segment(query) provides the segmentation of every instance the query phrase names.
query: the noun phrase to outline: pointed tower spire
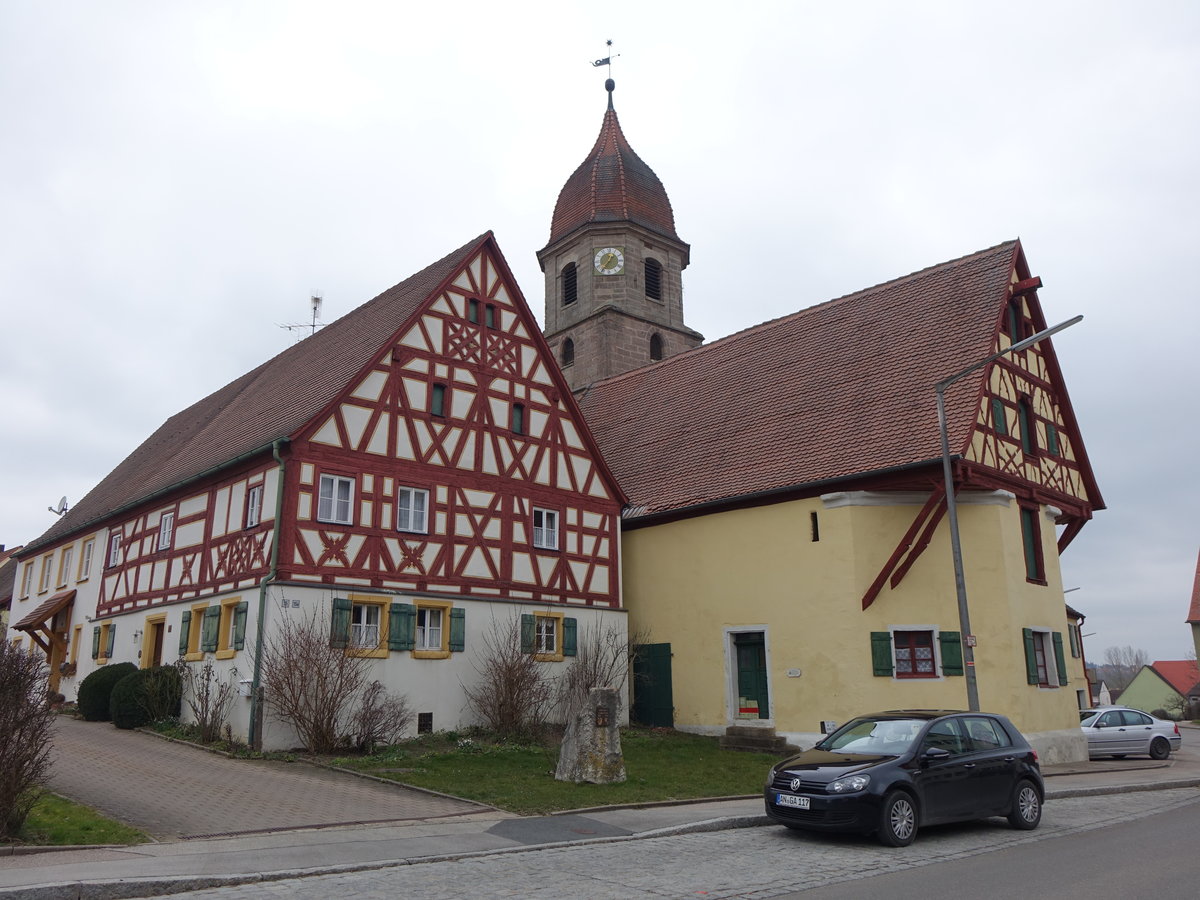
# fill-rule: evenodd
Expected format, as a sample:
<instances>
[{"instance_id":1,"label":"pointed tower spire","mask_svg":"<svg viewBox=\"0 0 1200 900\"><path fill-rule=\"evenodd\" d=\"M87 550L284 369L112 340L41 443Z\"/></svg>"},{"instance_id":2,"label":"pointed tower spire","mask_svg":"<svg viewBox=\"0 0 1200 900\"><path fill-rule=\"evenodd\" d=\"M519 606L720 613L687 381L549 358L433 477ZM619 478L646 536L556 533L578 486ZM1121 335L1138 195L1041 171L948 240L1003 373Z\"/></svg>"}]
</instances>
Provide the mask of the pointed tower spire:
<instances>
[{"instance_id":1,"label":"pointed tower spire","mask_svg":"<svg viewBox=\"0 0 1200 900\"><path fill-rule=\"evenodd\" d=\"M686 326L683 319L681 271L689 264L690 247L676 233L673 211L664 186L652 169L635 153L622 131L613 102L615 83L611 77L604 82L609 101L596 143L562 188L553 213L549 243L537 255L546 277L546 337L556 354L574 391L599 380L698 346L704 337ZM611 64L611 57L593 65Z\"/></svg>"}]
</instances>

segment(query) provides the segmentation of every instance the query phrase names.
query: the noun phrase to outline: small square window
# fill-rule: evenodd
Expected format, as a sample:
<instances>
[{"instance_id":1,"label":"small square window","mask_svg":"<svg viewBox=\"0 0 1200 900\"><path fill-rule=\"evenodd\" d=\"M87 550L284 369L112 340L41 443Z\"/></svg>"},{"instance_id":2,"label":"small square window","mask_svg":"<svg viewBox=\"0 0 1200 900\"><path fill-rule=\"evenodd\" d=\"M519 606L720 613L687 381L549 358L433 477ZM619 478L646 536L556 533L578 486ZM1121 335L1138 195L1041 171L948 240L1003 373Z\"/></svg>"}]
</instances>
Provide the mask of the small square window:
<instances>
[{"instance_id":1,"label":"small square window","mask_svg":"<svg viewBox=\"0 0 1200 900\"><path fill-rule=\"evenodd\" d=\"M354 495L354 479L347 477L324 474L320 476L318 510L318 521L340 524L353 524L352 516Z\"/></svg>"},{"instance_id":2,"label":"small square window","mask_svg":"<svg viewBox=\"0 0 1200 900\"><path fill-rule=\"evenodd\" d=\"M554 550L558 549L558 512L534 507L533 513L533 546L538 548Z\"/></svg>"},{"instance_id":3,"label":"small square window","mask_svg":"<svg viewBox=\"0 0 1200 900\"><path fill-rule=\"evenodd\" d=\"M428 506L429 490L409 487L399 487L397 493L397 530L416 533L427 533L428 527Z\"/></svg>"},{"instance_id":4,"label":"small square window","mask_svg":"<svg viewBox=\"0 0 1200 900\"><path fill-rule=\"evenodd\" d=\"M250 487L247 493L246 512L246 528L253 528L261 523L263 495L263 485L256 485Z\"/></svg>"},{"instance_id":5,"label":"small square window","mask_svg":"<svg viewBox=\"0 0 1200 900\"><path fill-rule=\"evenodd\" d=\"M933 636L932 631L897 631L893 633L895 661L895 677L900 678L931 678L937 676Z\"/></svg>"},{"instance_id":6,"label":"small square window","mask_svg":"<svg viewBox=\"0 0 1200 900\"><path fill-rule=\"evenodd\" d=\"M380 632L381 606L374 604L366 604L354 603L351 612L350 645L354 649L374 650L380 646Z\"/></svg>"}]
</instances>

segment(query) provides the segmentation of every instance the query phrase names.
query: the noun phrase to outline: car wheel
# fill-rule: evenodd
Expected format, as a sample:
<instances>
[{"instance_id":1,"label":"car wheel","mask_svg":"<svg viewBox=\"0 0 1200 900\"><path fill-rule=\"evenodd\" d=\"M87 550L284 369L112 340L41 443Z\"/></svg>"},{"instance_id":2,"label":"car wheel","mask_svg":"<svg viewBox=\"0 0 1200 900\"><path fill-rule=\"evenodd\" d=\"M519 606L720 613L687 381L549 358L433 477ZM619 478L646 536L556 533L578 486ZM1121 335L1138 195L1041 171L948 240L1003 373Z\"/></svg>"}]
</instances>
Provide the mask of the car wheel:
<instances>
[{"instance_id":1,"label":"car wheel","mask_svg":"<svg viewBox=\"0 0 1200 900\"><path fill-rule=\"evenodd\" d=\"M917 829L917 811L912 796L902 791L893 791L886 796L882 806L877 837L885 846L901 847L910 845L915 838Z\"/></svg>"},{"instance_id":2,"label":"car wheel","mask_svg":"<svg viewBox=\"0 0 1200 900\"><path fill-rule=\"evenodd\" d=\"M1157 737L1152 740L1149 749L1149 754L1152 759L1157 760L1162 760L1167 759L1170 753L1170 744L1165 738Z\"/></svg>"},{"instance_id":3,"label":"car wheel","mask_svg":"<svg viewBox=\"0 0 1200 900\"><path fill-rule=\"evenodd\" d=\"M1025 830L1035 829L1040 823L1042 808L1041 798L1032 782L1022 779L1017 785L1014 792L1011 810L1007 818L1010 825L1016 829Z\"/></svg>"}]
</instances>

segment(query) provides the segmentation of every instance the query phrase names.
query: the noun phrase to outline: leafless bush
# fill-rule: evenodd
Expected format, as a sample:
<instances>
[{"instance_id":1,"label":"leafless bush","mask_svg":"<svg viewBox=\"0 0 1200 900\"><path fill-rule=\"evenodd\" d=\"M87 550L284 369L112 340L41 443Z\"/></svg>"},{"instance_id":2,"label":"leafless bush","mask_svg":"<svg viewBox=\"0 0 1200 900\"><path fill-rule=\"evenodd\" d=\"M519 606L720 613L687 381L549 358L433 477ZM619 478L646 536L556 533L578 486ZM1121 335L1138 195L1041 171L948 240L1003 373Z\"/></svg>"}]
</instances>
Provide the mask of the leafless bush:
<instances>
[{"instance_id":1,"label":"leafless bush","mask_svg":"<svg viewBox=\"0 0 1200 900\"><path fill-rule=\"evenodd\" d=\"M356 746L363 752L372 753L377 744L388 745L398 742L411 725L414 715L404 695L390 695L380 680L370 681L364 689L357 709L351 718L351 725Z\"/></svg>"},{"instance_id":2,"label":"leafless bush","mask_svg":"<svg viewBox=\"0 0 1200 900\"><path fill-rule=\"evenodd\" d=\"M632 656L632 645L624 630L597 620L578 630L576 654L558 681L556 688L558 707L568 721L587 704L590 690L599 687L612 687L618 691L618 702L623 702Z\"/></svg>"},{"instance_id":3,"label":"leafless bush","mask_svg":"<svg viewBox=\"0 0 1200 900\"><path fill-rule=\"evenodd\" d=\"M219 739L235 694L235 688L232 680L222 680L217 673L212 661L205 661L201 667L194 667L181 658L176 664L180 674L183 689L182 694L191 712L201 743L213 743ZM237 677L235 668L231 673L231 679Z\"/></svg>"},{"instance_id":4,"label":"leafless bush","mask_svg":"<svg viewBox=\"0 0 1200 900\"><path fill-rule=\"evenodd\" d=\"M292 726L305 747L313 753L331 753L339 747L344 724L349 725L353 706L363 695L369 659L331 645L328 608L317 608L304 617L283 617L277 630L263 640L261 651L261 679L267 703L278 717Z\"/></svg>"},{"instance_id":5,"label":"leafless bush","mask_svg":"<svg viewBox=\"0 0 1200 900\"><path fill-rule=\"evenodd\" d=\"M475 683L464 687L468 706L488 728L500 736L515 738L536 736L541 732L554 705L554 688L534 654L522 650L519 616L514 615L506 620L494 620L491 628L482 638L483 648L476 657L474 667L478 677Z\"/></svg>"},{"instance_id":6,"label":"leafless bush","mask_svg":"<svg viewBox=\"0 0 1200 900\"><path fill-rule=\"evenodd\" d=\"M14 838L22 827L48 775L54 713L48 700L47 670L40 655L22 649L0 639L0 838Z\"/></svg>"}]
</instances>

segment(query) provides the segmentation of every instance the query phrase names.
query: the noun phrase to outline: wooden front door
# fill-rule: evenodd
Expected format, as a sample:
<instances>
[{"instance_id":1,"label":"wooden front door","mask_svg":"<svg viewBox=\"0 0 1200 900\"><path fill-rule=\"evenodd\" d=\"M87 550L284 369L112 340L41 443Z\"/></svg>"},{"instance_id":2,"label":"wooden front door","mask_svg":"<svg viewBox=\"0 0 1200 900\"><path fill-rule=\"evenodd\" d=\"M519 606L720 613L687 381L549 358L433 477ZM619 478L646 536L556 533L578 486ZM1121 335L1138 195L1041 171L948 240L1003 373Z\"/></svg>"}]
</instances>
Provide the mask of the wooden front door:
<instances>
[{"instance_id":1,"label":"wooden front door","mask_svg":"<svg viewBox=\"0 0 1200 900\"><path fill-rule=\"evenodd\" d=\"M765 654L765 636L763 632L743 632L734 634L733 639L736 662L737 706L735 717L739 719L770 719L767 668Z\"/></svg>"},{"instance_id":2,"label":"wooden front door","mask_svg":"<svg viewBox=\"0 0 1200 900\"><path fill-rule=\"evenodd\" d=\"M634 698L631 714L634 721L640 724L656 727L673 727L673 697L670 643L640 644L633 661L633 690Z\"/></svg>"}]
</instances>

